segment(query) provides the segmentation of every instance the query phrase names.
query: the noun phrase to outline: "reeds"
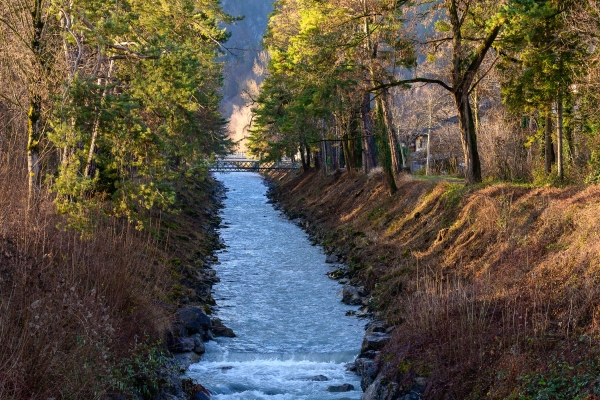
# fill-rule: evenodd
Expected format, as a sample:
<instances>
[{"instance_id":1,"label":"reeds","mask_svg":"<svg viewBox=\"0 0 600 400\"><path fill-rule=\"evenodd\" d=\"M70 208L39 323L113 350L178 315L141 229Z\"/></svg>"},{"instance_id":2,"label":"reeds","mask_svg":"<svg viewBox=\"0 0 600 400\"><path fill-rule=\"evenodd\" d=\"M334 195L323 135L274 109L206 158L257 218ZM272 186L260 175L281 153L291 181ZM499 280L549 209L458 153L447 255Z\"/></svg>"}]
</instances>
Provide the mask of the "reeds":
<instances>
[{"instance_id":1,"label":"reeds","mask_svg":"<svg viewBox=\"0 0 600 400\"><path fill-rule=\"evenodd\" d=\"M55 214L52 199L44 193L40 194L34 210L27 210L27 196L25 158L19 142L4 141L0 151L0 399L62 398L87 399L99 398L110 389L111 377L120 360L128 355L138 341L146 338L159 339L168 323L167 309L160 299L166 299L171 281L157 241L147 232L138 232L122 221L106 218L89 237L82 238L80 233L58 228L63 218Z\"/></svg>"}]
</instances>

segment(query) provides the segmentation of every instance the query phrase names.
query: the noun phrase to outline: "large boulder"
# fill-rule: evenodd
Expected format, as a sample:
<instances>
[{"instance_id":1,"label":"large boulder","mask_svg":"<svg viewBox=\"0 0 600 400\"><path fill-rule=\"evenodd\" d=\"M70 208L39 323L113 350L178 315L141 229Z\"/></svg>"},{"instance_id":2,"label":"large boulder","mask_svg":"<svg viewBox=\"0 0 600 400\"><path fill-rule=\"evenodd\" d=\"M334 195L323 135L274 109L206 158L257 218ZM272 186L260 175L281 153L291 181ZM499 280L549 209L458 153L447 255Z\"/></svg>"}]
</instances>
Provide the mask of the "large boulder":
<instances>
[{"instance_id":1,"label":"large boulder","mask_svg":"<svg viewBox=\"0 0 600 400\"><path fill-rule=\"evenodd\" d=\"M208 331L211 325L211 321L210 317L205 314L202 308L194 306L190 306L183 308L178 311L178 319L179 323L183 325L187 330L189 334L202 333Z\"/></svg>"},{"instance_id":2,"label":"large boulder","mask_svg":"<svg viewBox=\"0 0 600 400\"><path fill-rule=\"evenodd\" d=\"M366 327L366 333L369 334L374 332L387 333L388 330L387 325L385 321L377 320L368 323Z\"/></svg>"},{"instance_id":3,"label":"large boulder","mask_svg":"<svg viewBox=\"0 0 600 400\"><path fill-rule=\"evenodd\" d=\"M204 343L200 334L195 334L190 337L192 338L194 342L194 346L193 351L198 354L204 354L206 350L205 347Z\"/></svg>"},{"instance_id":4,"label":"large boulder","mask_svg":"<svg viewBox=\"0 0 600 400\"><path fill-rule=\"evenodd\" d=\"M346 383L347 384L329 386L327 389L328 392L336 393L341 392L346 392L355 390L354 386Z\"/></svg>"},{"instance_id":5,"label":"large boulder","mask_svg":"<svg viewBox=\"0 0 600 400\"><path fill-rule=\"evenodd\" d=\"M171 352L176 353L184 353L193 351L195 346L194 339L190 337L173 337L168 347Z\"/></svg>"},{"instance_id":6,"label":"large boulder","mask_svg":"<svg viewBox=\"0 0 600 400\"><path fill-rule=\"evenodd\" d=\"M342 292L342 302L349 305L362 305L363 300L360 289L354 286L350 285L344 285Z\"/></svg>"},{"instance_id":7,"label":"large boulder","mask_svg":"<svg viewBox=\"0 0 600 400\"><path fill-rule=\"evenodd\" d=\"M365 353L370 350L379 351L391 340L391 336L389 334L380 332L373 332L366 334L363 340L361 349L361 353Z\"/></svg>"},{"instance_id":8,"label":"large boulder","mask_svg":"<svg viewBox=\"0 0 600 400\"><path fill-rule=\"evenodd\" d=\"M211 323L211 330L215 336L219 336L228 337L232 338L236 336L232 329L225 326L219 318L212 318Z\"/></svg>"},{"instance_id":9,"label":"large boulder","mask_svg":"<svg viewBox=\"0 0 600 400\"><path fill-rule=\"evenodd\" d=\"M200 355L193 352L183 353L173 355L179 366L179 371L184 372L189 368L189 366L199 361L201 357Z\"/></svg>"},{"instance_id":10,"label":"large boulder","mask_svg":"<svg viewBox=\"0 0 600 400\"><path fill-rule=\"evenodd\" d=\"M363 391L367 389L374 381L377 375L377 367L372 359L362 358L356 358L355 363L356 372L361 378L361 387Z\"/></svg>"},{"instance_id":11,"label":"large boulder","mask_svg":"<svg viewBox=\"0 0 600 400\"><path fill-rule=\"evenodd\" d=\"M365 390L361 400L394 400L398 399L399 395L399 389L397 384L388 380L381 376L379 376L370 386Z\"/></svg>"}]
</instances>

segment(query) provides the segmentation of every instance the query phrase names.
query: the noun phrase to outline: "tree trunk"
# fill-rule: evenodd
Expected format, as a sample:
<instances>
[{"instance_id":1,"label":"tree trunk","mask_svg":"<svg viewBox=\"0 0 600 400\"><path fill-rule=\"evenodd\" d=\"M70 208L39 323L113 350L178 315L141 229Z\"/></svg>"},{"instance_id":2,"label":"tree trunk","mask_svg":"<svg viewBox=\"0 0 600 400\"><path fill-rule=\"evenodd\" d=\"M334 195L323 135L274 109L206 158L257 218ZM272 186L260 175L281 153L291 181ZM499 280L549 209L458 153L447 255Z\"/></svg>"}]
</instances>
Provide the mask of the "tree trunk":
<instances>
[{"instance_id":1,"label":"tree trunk","mask_svg":"<svg viewBox=\"0 0 600 400\"><path fill-rule=\"evenodd\" d=\"M480 130L480 102L479 89L479 85L474 88L473 93L474 122L475 130L476 134L478 134ZM479 80L480 76L479 69L476 74L476 79Z\"/></svg>"},{"instance_id":2,"label":"tree trunk","mask_svg":"<svg viewBox=\"0 0 600 400\"><path fill-rule=\"evenodd\" d=\"M377 167L374 141L372 135L373 131L372 122L370 114L371 108L371 104L370 93L365 93L361 110L362 128L362 143L363 151L362 155L363 172L367 173L371 170Z\"/></svg>"},{"instance_id":3,"label":"tree trunk","mask_svg":"<svg viewBox=\"0 0 600 400\"><path fill-rule=\"evenodd\" d=\"M391 169L391 166L388 166L384 167L384 174L386 178L386 181L388 189L390 195L394 195L397 191L397 186L395 180L394 175Z\"/></svg>"},{"instance_id":4,"label":"tree trunk","mask_svg":"<svg viewBox=\"0 0 600 400\"><path fill-rule=\"evenodd\" d=\"M576 163L575 162L577 158L577 155L576 148L574 140L573 129L564 129L564 127L563 126L564 133L563 131L564 139L565 141L566 139L567 147L567 162L571 164L571 165L575 165Z\"/></svg>"},{"instance_id":5,"label":"tree trunk","mask_svg":"<svg viewBox=\"0 0 600 400\"><path fill-rule=\"evenodd\" d=\"M560 92L557 99L557 162L558 176L561 181L564 177L564 169L563 146L563 107L562 96Z\"/></svg>"},{"instance_id":6,"label":"tree trunk","mask_svg":"<svg viewBox=\"0 0 600 400\"><path fill-rule=\"evenodd\" d=\"M350 153L348 137L347 133L342 136L342 141L341 141L345 164L346 164L346 168L348 171L352 171L356 168L353 164L353 159Z\"/></svg>"},{"instance_id":7,"label":"tree trunk","mask_svg":"<svg viewBox=\"0 0 600 400\"><path fill-rule=\"evenodd\" d=\"M330 152L328 149L328 142L324 141L322 143L321 149L319 154L323 171L326 176L329 172L330 166L330 159L329 161ZM323 134L323 138L325 139L325 137Z\"/></svg>"},{"instance_id":8,"label":"tree trunk","mask_svg":"<svg viewBox=\"0 0 600 400\"><path fill-rule=\"evenodd\" d=\"M105 77L103 90L100 101L100 109L98 110L94 121L91 139L89 152L86 164L84 171L84 176L90 177L92 170L92 166L93 156L96 149L96 144L98 133L101 114L105 99L108 93L108 83L111 76L112 71L114 64L114 60L110 60L109 67L106 78ZM99 78L99 84L101 83Z\"/></svg>"},{"instance_id":9,"label":"tree trunk","mask_svg":"<svg viewBox=\"0 0 600 400\"><path fill-rule=\"evenodd\" d=\"M430 169L430 144L432 124L433 115L433 105L432 103L433 101L430 97L428 105L428 129L427 134L426 157L426 175L429 176L431 172Z\"/></svg>"},{"instance_id":10,"label":"tree trunk","mask_svg":"<svg viewBox=\"0 0 600 400\"><path fill-rule=\"evenodd\" d=\"M454 93L454 97L459 117L459 121L461 137L461 143L463 148L465 167L465 178L467 184L474 184L482 181L481 168L477 145L477 139L472 111L470 105L468 92L458 91Z\"/></svg>"},{"instance_id":11,"label":"tree trunk","mask_svg":"<svg viewBox=\"0 0 600 400\"><path fill-rule=\"evenodd\" d=\"M31 208L34 198L40 192L39 179L40 168L39 161L39 146L42 134L41 129L41 100L40 96L36 94L31 94L30 106L28 114L28 138L27 149L28 171L29 205L30 209Z\"/></svg>"},{"instance_id":12,"label":"tree trunk","mask_svg":"<svg viewBox=\"0 0 600 400\"><path fill-rule=\"evenodd\" d=\"M304 150L304 145L301 145L300 148L300 155L301 159L302 169L303 172L307 172L309 170L309 166L306 161L306 158Z\"/></svg>"},{"instance_id":13,"label":"tree trunk","mask_svg":"<svg viewBox=\"0 0 600 400\"><path fill-rule=\"evenodd\" d=\"M381 98L380 104L381 104L384 120L384 124L387 132L390 150L391 160L391 166L393 174L396 175L401 171L400 155L398 149L398 141L393 129L393 119L390 108L389 101L389 97L388 88L382 89Z\"/></svg>"},{"instance_id":14,"label":"tree trunk","mask_svg":"<svg viewBox=\"0 0 600 400\"><path fill-rule=\"evenodd\" d=\"M407 173L407 162L406 157L404 153L404 148L401 141L399 140L398 141L400 151L402 170ZM400 126L398 125L396 126L397 138L399 139L399 138ZM410 172L410 169L408 169L408 172Z\"/></svg>"},{"instance_id":15,"label":"tree trunk","mask_svg":"<svg viewBox=\"0 0 600 400\"><path fill-rule=\"evenodd\" d=\"M40 192L39 179L40 168L39 161L39 148L42 135L41 120L42 110L42 101L41 97L38 93L41 83L41 78L34 78L34 83L30 83L30 98L28 116L28 135L27 150L28 172L28 207L31 208L34 202L34 197ZM46 67L42 58L43 51L42 36L44 28L44 23L42 17L42 0L34 0L34 8L31 14L33 21L33 35L31 43L31 50L35 57L40 57L35 61L39 62L39 69L36 73L41 74L43 69Z\"/></svg>"},{"instance_id":16,"label":"tree trunk","mask_svg":"<svg viewBox=\"0 0 600 400\"><path fill-rule=\"evenodd\" d=\"M545 148L544 154L545 162L545 170L546 176L550 174L552 169L552 165L555 161L555 155L553 146L552 135L552 116L551 110L549 107L546 111L545 122L545 138L544 136Z\"/></svg>"},{"instance_id":17,"label":"tree trunk","mask_svg":"<svg viewBox=\"0 0 600 400\"><path fill-rule=\"evenodd\" d=\"M384 109L382 105L383 102L380 97L377 102L377 109L376 116L377 118L375 128L377 148L378 150L378 160L383 169L383 170L390 195L396 194L397 188L395 181L395 174L392 167L392 152L390 148L390 141L388 133L387 125L385 122Z\"/></svg>"},{"instance_id":18,"label":"tree trunk","mask_svg":"<svg viewBox=\"0 0 600 400\"><path fill-rule=\"evenodd\" d=\"M362 134L361 127L361 113L359 108L351 116L348 135L352 138L348 142L348 149L353 161L352 162L355 170L358 171L358 169L362 167L362 159L363 155L362 150L362 140L357 138L360 138Z\"/></svg>"}]
</instances>

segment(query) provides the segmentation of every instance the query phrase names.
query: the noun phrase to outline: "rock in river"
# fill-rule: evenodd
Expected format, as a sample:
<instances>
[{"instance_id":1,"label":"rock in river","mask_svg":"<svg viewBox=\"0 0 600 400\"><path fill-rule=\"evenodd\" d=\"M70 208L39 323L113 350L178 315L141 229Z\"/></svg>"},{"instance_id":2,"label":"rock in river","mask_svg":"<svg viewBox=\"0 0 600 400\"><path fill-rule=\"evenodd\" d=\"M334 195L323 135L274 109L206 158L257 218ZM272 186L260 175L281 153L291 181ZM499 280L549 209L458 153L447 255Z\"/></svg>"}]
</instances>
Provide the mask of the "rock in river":
<instances>
[{"instance_id":1,"label":"rock in river","mask_svg":"<svg viewBox=\"0 0 600 400\"><path fill-rule=\"evenodd\" d=\"M339 258L337 255L333 254L327 256L325 262L329 264L333 264L338 263L339 259Z\"/></svg>"},{"instance_id":2,"label":"rock in river","mask_svg":"<svg viewBox=\"0 0 600 400\"><path fill-rule=\"evenodd\" d=\"M370 350L379 351L390 341L391 337L389 334L380 332L373 332L364 336L362 345L361 349L361 353L365 353Z\"/></svg>"},{"instance_id":3,"label":"rock in river","mask_svg":"<svg viewBox=\"0 0 600 400\"><path fill-rule=\"evenodd\" d=\"M219 336L228 337L232 338L236 336L232 329L225 326L219 318L214 318L210 321L212 322L211 330L215 336Z\"/></svg>"},{"instance_id":4,"label":"rock in river","mask_svg":"<svg viewBox=\"0 0 600 400\"><path fill-rule=\"evenodd\" d=\"M189 306L178 310L178 316L179 322L185 327L190 334L201 333L206 332L210 328L211 322L210 317L208 317L200 307L193 306Z\"/></svg>"},{"instance_id":5,"label":"rock in river","mask_svg":"<svg viewBox=\"0 0 600 400\"><path fill-rule=\"evenodd\" d=\"M363 391L367 389L374 381L377 375L377 369L375 364L373 360L365 358L357 358L355 362L356 373L361 377L361 387Z\"/></svg>"},{"instance_id":6,"label":"rock in river","mask_svg":"<svg viewBox=\"0 0 600 400\"><path fill-rule=\"evenodd\" d=\"M186 352L188 353L175 354L174 357L177 361L181 372L185 372L190 365L196 363L200 360L200 355L197 354L193 352Z\"/></svg>"},{"instance_id":7,"label":"rock in river","mask_svg":"<svg viewBox=\"0 0 600 400\"><path fill-rule=\"evenodd\" d=\"M396 383L387 381L383 376L379 376L365 391L362 397L362 400L379 400L398 399L399 395L399 389Z\"/></svg>"},{"instance_id":8,"label":"rock in river","mask_svg":"<svg viewBox=\"0 0 600 400\"><path fill-rule=\"evenodd\" d=\"M175 337L172 341L169 346L169 350L170 350L174 353L182 353L191 352L195 346L194 339L190 337Z\"/></svg>"},{"instance_id":9,"label":"rock in river","mask_svg":"<svg viewBox=\"0 0 600 400\"><path fill-rule=\"evenodd\" d=\"M193 351L198 354L202 354L206 351L204 343L200 334L195 334L190 337L194 340L194 346Z\"/></svg>"},{"instance_id":10,"label":"rock in river","mask_svg":"<svg viewBox=\"0 0 600 400\"><path fill-rule=\"evenodd\" d=\"M343 392L351 391L355 390L354 386L346 383L346 384L339 385L333 386L329 386L327 389L328 392L334 392L332 393Z\"/></svg>"},{"instance_id":11,"label":"rock in river","mask_svg":"<svg viewBox=\"0 0 600 400\"><path fill-rule=\"evenodd\" d=\"M360 294L360 290L354 286L350 285L344 285L342 292L342 302L349 305L362 305L362 297Z\"/></svg>"}]
</instances>

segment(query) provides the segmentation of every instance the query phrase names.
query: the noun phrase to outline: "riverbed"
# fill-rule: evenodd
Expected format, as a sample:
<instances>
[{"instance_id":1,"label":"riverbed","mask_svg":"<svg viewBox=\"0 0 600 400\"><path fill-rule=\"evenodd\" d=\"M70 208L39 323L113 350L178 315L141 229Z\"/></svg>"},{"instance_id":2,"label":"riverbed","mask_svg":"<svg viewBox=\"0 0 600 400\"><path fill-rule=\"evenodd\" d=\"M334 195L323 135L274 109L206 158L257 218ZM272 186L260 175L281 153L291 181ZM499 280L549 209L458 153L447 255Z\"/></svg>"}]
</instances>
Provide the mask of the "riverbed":
<instances>
[{"instance_id":1,"label":"riverbed","mask_svg":"<svg viewBox=\"0 0 600 400\"><path fill-rule=\"evenodd\" d=\"M326 276L333 266L325 263L326 256L320 247L311 245L307 234L289 221L268 202L263 177L254 173L215 174L228 190L224 205L220 234L226 246L218 255L220 264L214 266L221 281L214 286L214 297L218 305L214 310L215 315L236 333L236 338L219 338L206 344L206 352L199 363L192 365L187 372L189 376L196 379L212 392L212 399L263 399L274 400L301 399L306 400L349 399L356 400L361 398L360 378L346 369L346 364L352 362L360 350L365 321L345 314L358 308L341 303L341 285ZM331 392L344 384L351 384L355 390L343 392Z\"/></svg>"}]
</instances>

